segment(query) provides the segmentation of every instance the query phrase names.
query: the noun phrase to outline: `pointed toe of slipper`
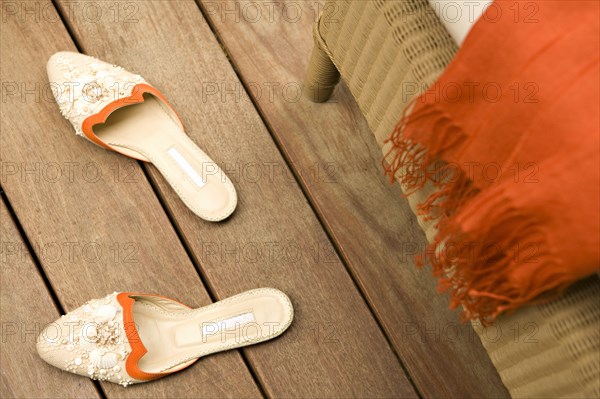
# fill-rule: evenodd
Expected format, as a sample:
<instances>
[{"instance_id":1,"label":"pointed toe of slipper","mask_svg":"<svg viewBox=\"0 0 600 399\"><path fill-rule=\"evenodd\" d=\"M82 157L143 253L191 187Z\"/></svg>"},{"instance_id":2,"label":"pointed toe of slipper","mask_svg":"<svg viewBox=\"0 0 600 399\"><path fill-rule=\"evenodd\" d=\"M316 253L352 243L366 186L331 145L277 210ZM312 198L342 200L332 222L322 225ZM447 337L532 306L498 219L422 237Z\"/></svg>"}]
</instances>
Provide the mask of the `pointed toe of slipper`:
<instances>
[{"instance_id":1,"label":"pointed toe of slipper","mask_svg":"<svg viewBox=\"0 0 600 399\"><path fill-rule=\"evenodd\" d=\"M36 348L39 356L46 362L53 366L61 368L62 364L61 357L59 352L53 348L54 338L59 339L58 337L62 335L61 331L64 327L59 319L44 328L38 337L36 344Z\"/></svg>"},{"instance_id":2,"label":"pointed toe of slipper","mask_svg":"<svg viewBox=\"0 0 600 399\"><path fill-rule=\"evenodd\" d=\"M75 52L63 51L54 54L50 57L47 63L47 71L50 82L61 84L68 82L74 85L78 84L82 86L96 81L98 84L107 83L109 87L114 83L117 84L130 83L135 84L144 80L140 76L127 71L121 67L114 65L108 63L87 55Z\"/></svg>"},{"instance_id":3,"label":"pointed toe of slipper","mask_svg":"<svg viewBox=\"0 0 600 399\"><path fill-rule=\"evenodd\" d=\"M68 58L66 57L71 57L72 52L61 51L54 54L50 57L47 63L47 71L49 82L57 84L63 83L63 75L61 72L61 68L59 67L61 60Z\"/></svg>"},{"instance_id":4,"label":"pointed toe of slipper","mask_svg":"<svg viewBox=\"0 0 600 399\"><path fill-rule=\"evenodd\" d=\"M47 72L52 92L59 106L61 112L73 125L77 134L86 137L82 131L82 124L85 119L97 113L108 104L123 97L129 96L135 84L146 83L141 76L129 72L120 67L107 63L86 55L74 52L63 51L54 54L49 59L47 65Z\"/></svg>"},{"instance_id":5,"label":"pointed toe of slipper","mask_svg":"<svg viewBox=\"0 0 600 399\"><path fill-rule=\"evenodd\" d=\"M122 316L122 310L116 299L117 292L102 299L90 301L84 305L72 311L46 326L39 335L36 345L39 356L48 363L62 370L95 379L118 383L124 386L138 382L127 373L125 363L131 349L126 337Z\"/></svg>"}]
</instances>

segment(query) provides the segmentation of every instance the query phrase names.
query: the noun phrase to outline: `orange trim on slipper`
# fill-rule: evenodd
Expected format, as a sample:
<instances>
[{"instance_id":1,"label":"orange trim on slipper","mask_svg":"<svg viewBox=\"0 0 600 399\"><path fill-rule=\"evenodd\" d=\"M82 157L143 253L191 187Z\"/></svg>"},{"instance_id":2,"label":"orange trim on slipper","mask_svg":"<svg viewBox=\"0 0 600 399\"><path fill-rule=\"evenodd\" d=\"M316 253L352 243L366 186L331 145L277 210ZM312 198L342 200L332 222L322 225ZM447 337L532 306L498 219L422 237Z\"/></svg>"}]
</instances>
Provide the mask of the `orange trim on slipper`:
<instances>
[{"instance_id":1,"label":"orange trim on slipper","mask_svg":"<svg viewBox=\"0 0 600 399\"><path fill-rule=\"evenodd\" d=\"M136 301L130 296L152 296L167 299L179 303L184 306L189 308L188 306L179 302L163 296L151 294L146 294L125 292L117 294L117 300L120 304L123 310L123 326L129 343L131 347L132 351L126 360L126 371L132 377L138 380L143 380L147 381L156 379L180 370L194 363L195 361L181 367L175 369L169 372L159 373L148 373L141 370L138 364L141 358L147 353L147 349L143 344L136 327L133 316L133 305Z\"/></svg>"},{"instance_id":2,"label":"orange trim on slipper","mask_svg":"<svg viewBox=\"0 0 600 399\"><path fill-rule=\"evenodd\" d=\"M129 96L120 98L109 103L97 113L86 118L82 123L82 131L88 139L100 146L120 153L124 155L130 156L109 145L98 138L93 131L94 125L105 123L111 113L120 108L130 105L144 102L144 93L151 93L159 99L172 110L178 119L179 124L183 129L183 125L177 113L162 94L156 88L144 83L139 83L134 86ZM134 157L134 158L145 161L147 160Z\"/></svg>"},{"instance_id":3,"label":"orange trim on slipper","mask_svg":"<svg viewBox=\"0 0 600 399\"><path fill-rule=\"evenodd\" d=\"M147 353L147 350L143 344L139 335L133 319L133 303L136 301L130 297L130 293L121 293L117 295L117 301L121 304L123 311L123 319L124 327L127 339L131 347L132 351L126 360L126 372L132 377L139 380L152 380L163 376L159 373L147 373L142 371L138 365L139 360Z\"/></svg>"}]
</instances>

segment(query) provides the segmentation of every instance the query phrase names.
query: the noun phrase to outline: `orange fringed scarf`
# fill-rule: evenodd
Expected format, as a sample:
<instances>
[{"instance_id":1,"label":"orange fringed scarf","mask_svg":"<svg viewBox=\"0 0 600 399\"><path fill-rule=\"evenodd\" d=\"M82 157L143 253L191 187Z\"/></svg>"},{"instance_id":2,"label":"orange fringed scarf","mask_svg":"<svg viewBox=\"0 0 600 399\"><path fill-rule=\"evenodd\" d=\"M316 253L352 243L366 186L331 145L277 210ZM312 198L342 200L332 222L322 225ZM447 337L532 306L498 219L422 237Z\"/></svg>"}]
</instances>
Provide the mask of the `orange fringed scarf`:
<instances>
[{"instance_id":1,"label":"orange fringed scarf","mask_svg":"<svg viewBox=\"0 0 600 399\"><path fill-rule=\"evenodd\" d=\"M441 290L450 290L452 307L463 305L465 318L490 322L499 314L527 303L550 299L572 283L597 271L600 265L599 122L600 118L599 83L599 1L549 1L521 2L496 0L475 25L455 58L436 83L415 100L390 137L393 146L387 157L386 172L412 191L422 188L428 180L438 188L419 208L420 214L437 219L438 234L420 261L432 264Z\"/></svg>"}]
</instances>

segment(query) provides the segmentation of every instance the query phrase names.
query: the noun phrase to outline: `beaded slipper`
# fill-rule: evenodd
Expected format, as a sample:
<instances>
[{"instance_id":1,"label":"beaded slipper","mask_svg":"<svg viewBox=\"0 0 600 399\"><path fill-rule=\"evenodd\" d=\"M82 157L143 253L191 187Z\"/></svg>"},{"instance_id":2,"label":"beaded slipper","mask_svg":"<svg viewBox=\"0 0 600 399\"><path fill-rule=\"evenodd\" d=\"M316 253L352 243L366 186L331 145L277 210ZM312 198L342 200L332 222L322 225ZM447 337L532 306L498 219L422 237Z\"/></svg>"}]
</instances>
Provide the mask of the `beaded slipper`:
<instances>
[{"instance_id":1,"label":"beaded slipper","mask_svg":"<svg viewBox=\"0 0 600 399\"><path fill-rule=\"evenodd\" d=\"M72 52L58 52L49 59L47 69L52 91L62 113L73 125L76 133L98 145L139 160L153 163L159 170L188 207L201 218L210 221L221 221L233 212L237 203L236 191L230 180L222 171L185 133L182 123L176 113L160 92L138 75L88 56Z\"/></svg>"},{"instance_id":2,"label":"beaded slipper","mask_svg":"<svg viewBox=\"0 0 600 399\"><path fill-rule=\"evenodd\" d=\"M203 356L221 351L238 348L268 340L282 334L293 321L293 309L290 300L283 292L272 288L261 288L242 293L202 308L192 309L176 301L161 296L135 293L114 293L102 299L93 300L65 315L44 328L37 340L37 350L41 358L52 365L64 370L95 379L126 385L150 381L179 371L189 366Z\"/></svg>"}]
</instances>

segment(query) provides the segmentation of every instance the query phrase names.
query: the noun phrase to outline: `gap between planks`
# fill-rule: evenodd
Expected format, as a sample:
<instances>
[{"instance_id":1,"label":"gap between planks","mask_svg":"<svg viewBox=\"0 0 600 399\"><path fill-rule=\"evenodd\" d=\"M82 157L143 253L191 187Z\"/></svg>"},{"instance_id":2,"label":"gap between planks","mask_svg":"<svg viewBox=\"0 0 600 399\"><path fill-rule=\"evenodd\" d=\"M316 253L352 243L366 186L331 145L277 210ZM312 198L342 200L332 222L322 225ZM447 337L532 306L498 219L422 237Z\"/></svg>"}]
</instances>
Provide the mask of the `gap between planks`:
<instances>
[{"instance_id":1,"label":"gap between planks","mask_svg":"<svg viewBox=\"0 0 600 399\"><path fill-rule=\"evenodd\" d=\"M274 128L268 121L264 113L249 89L247 83L227 45L218 32L212 20L206 13L200 0L194 0L216 39L223 50L229 63L237 77L241 83L245 93L251 101L253 106L270 135L277 149L288 166L293 173L294 178L311 209L330 242L335 250L343 265L372 315L376 323L396 357L408 380L420 399L424 397L415 383L404 362L383 325L373 306L358 282L356 274L349 266L347 256L333 236L333 232L320 211L317 209L317 205L311 195L309 195L307 186L300 177L300 173L288 156L287 152L283 150L281 141L274 132ZM344 85L343 80L338 83Z\"/></svg>"}]
</instances>

